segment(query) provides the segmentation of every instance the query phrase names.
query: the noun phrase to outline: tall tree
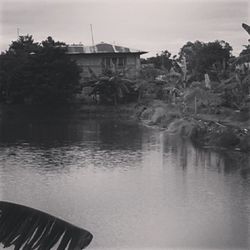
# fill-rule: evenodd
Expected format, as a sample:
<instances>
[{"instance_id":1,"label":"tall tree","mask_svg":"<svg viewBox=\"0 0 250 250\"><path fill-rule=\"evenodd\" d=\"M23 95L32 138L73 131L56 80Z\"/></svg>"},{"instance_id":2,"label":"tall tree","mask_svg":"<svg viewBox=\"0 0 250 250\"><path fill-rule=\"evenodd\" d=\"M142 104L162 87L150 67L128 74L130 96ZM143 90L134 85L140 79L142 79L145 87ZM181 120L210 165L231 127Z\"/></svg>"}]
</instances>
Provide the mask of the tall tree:
<instances>
[{"instance_id":1,"label":"tall tree","mask_svg":"<svg viewBox=\"0 0 250 250\"><path fill-rule=\"evenodd\" d=\"M200 80L204 78L204 74L208 71L214 66L219 67L225 67L231 57L232 48L227 42L223 41L218 41L205 43L200 41L192 42L187 42L181 49L179 54L179 58L185 57L187 64L187 70L195 76L196 80Z\"/></svg>"},{"instance_id":2,"label":"tall tree","mask_svg":"<svg viewBox=\"0 0 250 250\"><path fill-rule=\"evenodd\" d=\"M155 68L162 69L170 70L173 65L173 59L171 59L171 53L167 50L163 51L162 50L161 54L156 54L156 56L145 59L142 60L142 63L150 63L154 64Z\"/></svg>"},{"instance_id":3,"label":"tall tree","mask_svg":"<svg viewBox=\"0 0 250 250\"><path fill-rule=\"evenodd\" d=\"M35 103L58 103L67 102L80 88L80 71L76 63L70 60L66 53L66 47L64 43L60 42L55 42L50 36L39 44L34 42L33 37L28 35L26 36L20 36L17 41L13 41L9 48L9 50L0 55L0 78L1 82L0 89L0 95L1 101L5 102L26 103L24 102Z\"/></svg>"}]
</instances>

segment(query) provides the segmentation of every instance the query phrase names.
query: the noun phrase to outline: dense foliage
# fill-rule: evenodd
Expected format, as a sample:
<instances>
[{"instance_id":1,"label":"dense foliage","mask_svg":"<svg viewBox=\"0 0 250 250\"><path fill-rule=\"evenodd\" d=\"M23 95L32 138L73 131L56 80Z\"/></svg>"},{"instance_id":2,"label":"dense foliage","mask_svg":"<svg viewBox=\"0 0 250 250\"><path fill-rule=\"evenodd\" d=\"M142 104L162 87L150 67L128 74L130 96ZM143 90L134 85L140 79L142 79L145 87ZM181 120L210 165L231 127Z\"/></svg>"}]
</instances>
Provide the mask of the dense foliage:
<instances>
[{"instance_id":1,"label":"dense foliage","mask_svg":"<svg viewBox=\"0 0 250 250\"><path fill-rule=\"evenodd\" d=\"M214 70L219 71L223 69L227 68L229 60L232 56L231 54L232 48L227 42L223 41L217 41L205 43L203 42L197 41L195 42L187 42L181 49L179 55L180 59L185 57L187 64L187 70L192 72L193 80L199 80L203 79L203 75L208 72Z\"/></svg>"},{"instance_id":2,"label":"dense foliage","mask_svg":"<svg viewBox=\"0 0 250 250\"><path fill-rule=\"evenodd\" d=\"M168 69L161 67L161 71L154 79L150 79L152 85L156 85L161 87L160 92L163 94L155 96L165 101L180 105L184 113L189 112L196 113L200 111L207 112L220 112L220 108L224 107L242 110L250 109L249 105L250 101L250 69L249 65L250 59L250 48L247 44L237 58L233 57L231 53L232 48L226 41L217 41L205 43L200 41L191 42L187 42L180 50L178 58L173 57L171 60L171 67ZM149 67L144 67L144 71L152 71L153 69ZM143 72L144 79L147 79L147 72ZM152 58L149 58L148 63L153 63ZM159 59L157 56L153 60ZM159 87L157 91L159 92Z\"/></svg>"},{"instance_id":3,"label":"dense foliage","mask_svg":"<svg viewBox=\"0 0 250 250\"><path fill-rule=\"evenodd\" d=\"M155 68L159 69L163 69L170 70L173 65L173 59L171 59L171 53L167 50L163 51L162 50L161 54L156 54L156 56L154 57L150 57L146 59L142 59L142 63L145 64L153 64Z\"/></svg>"},{"instance_id":4,"label":"dense foliage","mask_svg":"<svg viewBox=\"0 0 250 250\"><path fill-rule=\"evenodd\" d=\"M88 96L92 96L96 103L105 104L117 105L118 104L134 101L136 101L138 94L136 87L136 82L131 80L124 77L122 73L118 72L107 72L101 76L98 76L89 68L91 74L91 78L83 85L86 87L91 87L91 90Z\"/></svg>"},{"instance_id":5,"label":"dense foliage","mask_svg":"<svg viewBox=\"0 0 250 250\"><path fill-rule=\"evenodd\" d=\"M80 78L80 70L76 64L70 60L66 53L66 47L64 43L60 42L56 42L50 37L40 43L35 43L32 37L28 35L26 36L20 36L17 41L13 41L8 50L0 55L0 101L10 103L57 103L68 102L72 97L76 93L80 90L80 86L79 82Z\"/></svg>"},{"instance_id":6,"label":"dense foliage","mask_svg":"<svg viewBox=\"0 0 250 250\"><path fill-rule=\"evenodd\" d=\"M19 36L18 41L13 41L8 51L0 55L0 101L11 103L50 103L67 102L79 92L84 93L86 97L98 103L105 104L115 104L153 99L159 99L182 106L183 111L190 110L195 113L205 109L210 112L219 112L218 108L222 106L235 109L243 109L249 106L250 92L250 45L246 45L238 57L231 56L232 48L227 42L217 40L213 42L189 41L180 49L179 56L172 56L170 52L166 50L155 56L142 60L142 67L139 78L132 80L126 79L126 70L105 72L102 76L98 76L90 69L90 78L82 84L79 83L80 73L78 66L70 60L66 53L66 45L60 42L56 42L50 37L40 43L35 43L32 36ZM82 92L80 87L84 88Z\"/></svg>"}]
</instances>

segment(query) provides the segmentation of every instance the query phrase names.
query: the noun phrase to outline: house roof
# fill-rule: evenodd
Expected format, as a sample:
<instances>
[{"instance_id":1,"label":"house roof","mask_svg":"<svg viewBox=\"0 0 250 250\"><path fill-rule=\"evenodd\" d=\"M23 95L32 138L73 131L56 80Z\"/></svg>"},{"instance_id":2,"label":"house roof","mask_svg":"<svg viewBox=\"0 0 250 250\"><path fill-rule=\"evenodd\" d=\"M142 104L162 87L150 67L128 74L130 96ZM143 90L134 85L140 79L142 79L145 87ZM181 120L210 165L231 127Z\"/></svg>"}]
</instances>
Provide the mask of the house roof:
<instances>
[{"instance_id":1,"label":"house roof","mask_svg":"<svg viewBox=\"0 0 250 250\"><path fill-rule=\"evenodd\" d=\"M85 46L82 44L77 44L69 45L67 46L68 54L86 54L105 53L135 53L142 54L147 53L147 52L129 48L125 47L102 42L93 46Z\"/></svg>"}]
</instances>

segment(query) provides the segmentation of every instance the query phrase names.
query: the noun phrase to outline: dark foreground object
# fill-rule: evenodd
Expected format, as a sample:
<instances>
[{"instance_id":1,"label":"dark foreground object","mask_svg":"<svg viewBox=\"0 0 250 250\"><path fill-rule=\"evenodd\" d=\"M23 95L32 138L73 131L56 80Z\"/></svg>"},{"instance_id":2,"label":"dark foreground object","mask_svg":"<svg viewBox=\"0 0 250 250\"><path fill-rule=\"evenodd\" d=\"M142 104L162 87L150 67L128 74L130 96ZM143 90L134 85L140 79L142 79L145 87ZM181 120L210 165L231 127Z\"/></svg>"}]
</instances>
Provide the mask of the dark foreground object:
<instances>
[{"instance_id":1,"label":"dark foreground object","mask_svg":"<svg viewBox=\"0 0 250 250\"><path fill-rule=\"evenodd\" d=\"M73 250L79 250L84 248L89 245L93 237L91 233L87 231L48 214L32 208L8 202L0 201L0 241L6 248L14 244L16 250L22 249L27 250L37 249L42 250L49 250L58 242L60 242L57 249L60 250L68 249Z\"/></svg>"}]
</instances>

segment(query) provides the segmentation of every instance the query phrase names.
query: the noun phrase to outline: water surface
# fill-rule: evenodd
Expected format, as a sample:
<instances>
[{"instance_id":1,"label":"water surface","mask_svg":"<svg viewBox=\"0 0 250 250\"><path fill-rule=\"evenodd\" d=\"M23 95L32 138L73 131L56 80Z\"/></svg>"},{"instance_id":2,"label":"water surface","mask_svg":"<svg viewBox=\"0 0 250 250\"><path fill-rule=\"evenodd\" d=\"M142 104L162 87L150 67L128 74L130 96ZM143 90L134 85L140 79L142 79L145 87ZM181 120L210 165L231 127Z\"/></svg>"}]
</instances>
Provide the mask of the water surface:
<instances>
[{"instance_id":1,"label":"water surface","mask_svg":"<svg viewBox=\"0 0 250 250\"><path fill-rule=\"evenodd\" d=\"M208 150L196 149L189 143L155 129L145 128L133 121L113 116L108 117L90 116L70 110L51 111L50 108L35 111L30 108L15 108L2 112L0 120L0 189L1 199L23 204L45 211L91 231L95 237L88 249L139 249L230 249L248 249L250 245L250 182L249 157L245 155L238 156L224 152L216 153Z\"/></svg>"}]
</instances>

